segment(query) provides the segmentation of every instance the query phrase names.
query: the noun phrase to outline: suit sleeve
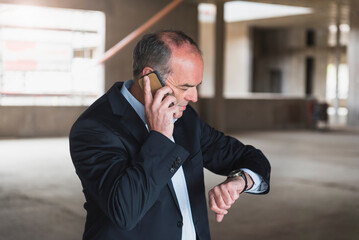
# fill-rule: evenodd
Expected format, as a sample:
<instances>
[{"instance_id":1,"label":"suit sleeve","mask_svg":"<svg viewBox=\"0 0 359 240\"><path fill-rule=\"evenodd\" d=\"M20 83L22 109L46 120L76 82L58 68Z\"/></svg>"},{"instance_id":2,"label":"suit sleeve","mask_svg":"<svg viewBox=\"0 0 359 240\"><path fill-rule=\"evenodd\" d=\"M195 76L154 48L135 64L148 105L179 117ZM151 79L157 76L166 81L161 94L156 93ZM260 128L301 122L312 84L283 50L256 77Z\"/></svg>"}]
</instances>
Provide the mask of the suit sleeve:
<instances>
[{"instance_id":1,"label":"suit sleeve","mask_svg":"<svg viewBox=\"0 0 359 240\"><path fill-rule=\"evenodd\" d=\"M134 159L129 154L119 136L104 125L99 123L94 120L83 120L74 124L70 134L70 149L72 158L75 168L84 188L104 213L108 216L111 221L122 229L130 230L134 227L155 202L158 198L160 192L169 181L174 174L178 167L174 169L173 163L179 157L184 160L188 157L189 153L180 146L174 143L163 135L155 131L151 131Z\"/></svg>"},{"instance_id":2,"label":"suit sleeve","mask_svg":"<svg viewBox=\"0 0 359 240\"><path fill-rule=\"evenodd\" d=\"M247 168L261 176L263 180L268 186L267 190L260 194L265 194L269 192L270 173L271 169L270 163L261 151L250 145L245 145L236 139L232 137L224 135L223 133L214 129L204 122L200 120L201 132L201 145L204 161L204 167L217 174L224 175L228 175L230 171L242 168Z\"/></svg>"}]
</instances>

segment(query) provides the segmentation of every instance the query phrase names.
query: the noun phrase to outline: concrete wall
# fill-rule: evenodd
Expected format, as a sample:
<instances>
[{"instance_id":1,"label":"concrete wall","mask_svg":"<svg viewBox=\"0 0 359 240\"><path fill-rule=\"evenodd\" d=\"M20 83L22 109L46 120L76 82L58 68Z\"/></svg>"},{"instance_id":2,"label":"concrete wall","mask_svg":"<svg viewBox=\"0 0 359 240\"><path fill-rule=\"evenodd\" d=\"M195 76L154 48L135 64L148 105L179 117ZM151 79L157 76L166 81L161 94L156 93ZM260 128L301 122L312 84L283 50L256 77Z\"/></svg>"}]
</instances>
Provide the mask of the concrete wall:
<instances>
[{"instance_id":1,"label":"concrete wall","mask_svg":"<svg viewBox=\"0 0 359 240\"><path fill-rule=\"evenodd\" d=\"M225 99L225 106L226 132L253 130L293 129L301 129L313 127L313 123L310 121L309 106L311 100L309 99L286 97L270 95L255 94L251 97L232 99ZM213 108L214 100L212 99L201 99L201 106L200 117L211 125L216 113Z\"/></svg>"},{"instance_id":2,"label":"concrete wall","mask_svg":"<svg viewBox=\"0 0 359 240\"><path fill-rule=\"evenodd\" d=\"M13 138L28 137L34 137L41 136L52 137L68 135L70 128L80 113L84 111L87 107L50 107L34 106L28 107L14 106L8 107L0 107L0 137L9 137Z\"/></svg>"},{"instance_id":3,"label":"concrete wall","mask_svg":"<svg viewBox=\"0 0 359 240\"><path fill-rule=\"evenodd\" d=\"M326 72L328 56L331 51L327 44L327 31L322 29L313 29L316 34L315 46L311 47L307 47L305 43L306 31L307 29L299 27L291 28L255 28L253 36L254 57L253 76L253 88L255 92L270 92L270 87L269 74L271 70L278 70L282 72L282 93L294 96L305 96L305 89L306 85L305 78L305 63L306 57L313 57L315 61L313 88L313 96L321 100L325 100L326 78Z\"/></svg>"},{"instance_id":4,"label":"concrete wall","mask_svg":"<svg viewBox=\"0 0 359 240\"><path fill-rule=\"evenodd\" d=\"M105 50L109 49L155 14L170 2L170 0L154 0L150 1L146 0L104 0L102 1L94 0L12 0L0 0L0 3L21 4L40 6L92 10L96 10L104 12L106 16L106 33ZM0 106L0 137L26 137L49 136L63 136L67 135L74 120L85 108L81 107L12 107ZM183 2L173 11L149 30L152 31L163 29L181 29L197 41L198 37L197 14L197 5L193 3ZM117 81L123 81L132 78L132 51L136 41L127 46L119 53L105 64L105 90L109 89L112 84Z\"/></svg>"}]
</instances>

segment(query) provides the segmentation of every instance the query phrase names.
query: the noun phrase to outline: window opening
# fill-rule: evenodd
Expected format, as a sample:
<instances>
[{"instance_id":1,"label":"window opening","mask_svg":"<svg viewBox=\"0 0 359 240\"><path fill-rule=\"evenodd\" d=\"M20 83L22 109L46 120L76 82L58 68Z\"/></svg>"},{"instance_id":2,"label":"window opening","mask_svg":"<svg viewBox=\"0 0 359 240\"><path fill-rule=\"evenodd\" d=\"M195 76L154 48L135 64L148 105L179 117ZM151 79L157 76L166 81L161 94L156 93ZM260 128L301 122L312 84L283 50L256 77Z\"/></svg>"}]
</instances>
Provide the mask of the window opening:
<instances>
[{"instance_id":1,"label":"window opening","mask_svg":"<svg viewBox=\"0 0 359 240\"><path fill-rule=\"evenodd\" d=\"M0 105L45 105L49 106L84 105L89 105L104 92L104 73L103 66L95 64L97 60L104 53L105 24L105 17L104 13L96 11L77 10L5 4L0 4Z\"/></svg>"}]
</instances>

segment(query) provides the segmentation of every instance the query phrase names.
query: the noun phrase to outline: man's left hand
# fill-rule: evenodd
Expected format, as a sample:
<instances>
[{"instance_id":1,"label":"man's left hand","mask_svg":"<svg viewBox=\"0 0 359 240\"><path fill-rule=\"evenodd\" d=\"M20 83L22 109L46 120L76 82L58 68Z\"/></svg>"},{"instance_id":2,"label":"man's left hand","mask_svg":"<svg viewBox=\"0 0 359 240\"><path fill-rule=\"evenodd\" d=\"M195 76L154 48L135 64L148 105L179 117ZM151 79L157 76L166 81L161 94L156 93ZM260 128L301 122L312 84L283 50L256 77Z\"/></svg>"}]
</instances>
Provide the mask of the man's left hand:
<instances>
[{"instance_id":1,"label":"man's left hand","mask_svg":"<svg viewBox=\"0 0 359 240\"><path fill-rule=\"evenodd\" d=\"M230 178L218 185L211 189L208 194L209 200L209 206L212 211L216 213L216 218L217 222L221 222L223 219L225 214L227 214L228 210L231 206L239 197L240 193L242 193L245 187L245 183L242 177L238 176L239 177ZM253 186L253 182L250 176L246 173L245 173L247 177L248 185L247 189L249 189Z\"/></svg>"}]
</instances>

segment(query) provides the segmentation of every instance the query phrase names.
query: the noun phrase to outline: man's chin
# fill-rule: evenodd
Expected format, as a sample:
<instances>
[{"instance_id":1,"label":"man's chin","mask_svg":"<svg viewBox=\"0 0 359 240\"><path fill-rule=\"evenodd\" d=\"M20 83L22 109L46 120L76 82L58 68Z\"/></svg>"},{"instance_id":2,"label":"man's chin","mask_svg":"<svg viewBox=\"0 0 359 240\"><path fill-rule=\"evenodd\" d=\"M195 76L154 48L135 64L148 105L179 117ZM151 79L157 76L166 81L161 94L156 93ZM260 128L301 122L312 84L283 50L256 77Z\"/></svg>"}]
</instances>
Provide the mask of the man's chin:
<instances>
[{"instance_id":1,"label":"man's chin","mask_svg":"<svg viewBox=\"0 0 359 240\"><path fill-rule=\"evenodd\" d=\"M183 105L185 106L179 106L180 108L181 113L182 112L186 110L186 106L188 105Z\"/></svg>"}]
</instances>

